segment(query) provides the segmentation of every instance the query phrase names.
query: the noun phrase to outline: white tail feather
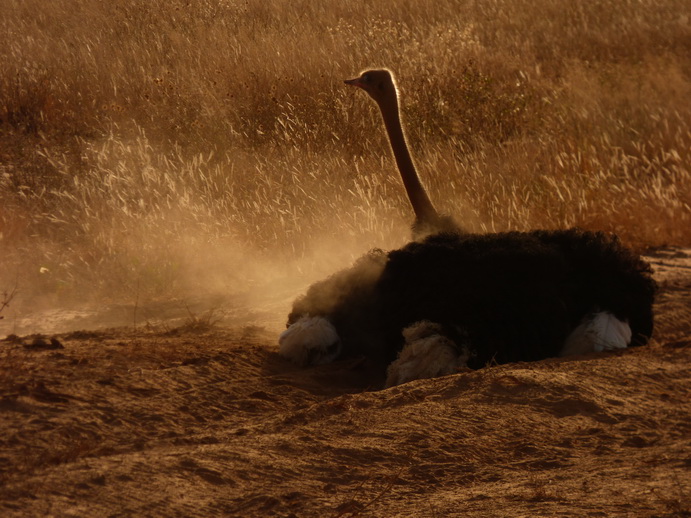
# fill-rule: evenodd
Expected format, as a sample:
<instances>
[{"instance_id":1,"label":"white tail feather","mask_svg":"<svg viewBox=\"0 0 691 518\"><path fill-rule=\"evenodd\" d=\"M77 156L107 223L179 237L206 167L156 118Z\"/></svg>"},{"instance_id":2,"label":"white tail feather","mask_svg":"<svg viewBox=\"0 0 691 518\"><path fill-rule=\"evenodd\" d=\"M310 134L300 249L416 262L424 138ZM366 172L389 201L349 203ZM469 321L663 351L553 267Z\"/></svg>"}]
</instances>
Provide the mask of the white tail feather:
<instances>
[{"instance_id":1,"label":"white tail feather","mask_svg":"<svg viewBox=\"0 0 691 518\"><path fill-rule=\"evenodd\" d=\"M322 317L315 317L303 316L291 325L279 337L279 354L301 366L324 364L333 361L339 354L341 350L341 342L336 330L329 320Z\"/></svg>"},{"instance_id":2,"label":"white tail feather","mask_svg":"<svg viewBox=\"0 0 691 518\"><path fill-rule=\"evenodd\" d=\"M620 320L610 313L605 311L587 315L567 338L559 356L567 356L627 348L631 341L632 333L628 323Z\"/></svg>"},{"instance_id":3,"label":"white tail feather","mask_svg":"<svg viewBox=\"0 0 691 518\"><path fill-rule=\"evenodd\" d=\"M455 372L466 363L467 357L460 358L453 341L440 334L441 330L440 326L423 320L403 330L405 344L397 359L388 366L387 373L386 387L390 387L418 379L424 379L451 374Z\"/></svg>"}]
</instances>

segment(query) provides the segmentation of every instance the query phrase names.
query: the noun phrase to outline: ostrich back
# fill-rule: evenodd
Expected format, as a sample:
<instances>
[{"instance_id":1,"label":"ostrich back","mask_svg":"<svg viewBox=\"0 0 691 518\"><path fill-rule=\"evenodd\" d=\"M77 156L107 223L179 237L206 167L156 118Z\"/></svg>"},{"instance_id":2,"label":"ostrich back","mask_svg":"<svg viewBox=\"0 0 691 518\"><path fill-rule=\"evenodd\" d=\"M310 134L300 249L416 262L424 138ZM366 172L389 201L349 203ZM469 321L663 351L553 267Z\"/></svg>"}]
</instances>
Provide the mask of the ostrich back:
<instances>
[{"instance_id":1,"label":"ostrich back","mask_svg":"<svg viewBox=\"0 0 691 518\"><path fill-rule=\"evenodd\" d=\"M444 333L460 347L468 346L472 355L468 366L478 368L490 362L532 361L559 355L567 337L589 313L608 311L631 326L633 346L645 344L653 332L652 307L655 289L649 265L620 243L615 236L577 230L479 234L440 233L387 253L375 249L350 267L312 285L304 296L296 300L288 320L288 326L304 315L327 317L335 327L342 343L344 355L363 355L386 364L394 360L403 346L402 330L419 321L427 320L441 325Z\"/></svg>"}]
</instances>

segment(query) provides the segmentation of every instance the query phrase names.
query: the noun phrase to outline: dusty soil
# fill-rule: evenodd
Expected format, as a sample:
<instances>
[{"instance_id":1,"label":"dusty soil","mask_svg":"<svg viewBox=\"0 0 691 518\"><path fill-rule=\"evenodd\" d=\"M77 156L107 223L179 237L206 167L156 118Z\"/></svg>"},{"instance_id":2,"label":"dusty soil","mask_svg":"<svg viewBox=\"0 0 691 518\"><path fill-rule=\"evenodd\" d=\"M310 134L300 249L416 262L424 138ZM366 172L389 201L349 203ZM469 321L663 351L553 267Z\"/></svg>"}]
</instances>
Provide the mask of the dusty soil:
<instances>
[{"instance_id":1,"label":"dusty soil","mask_svg":"<svg viewBox=\"0 0 691 518\"><path fill-rule=\"evenodd\" d=\"M277 324L212 328L197 322L173 329L81 331L44 338L14 336L0 343L0 516L482 516L691 516L691 251L667 250L651 256L661 288L657 304L657 330L652 345L617 353L498 366L379 391L382 377L361 360L299 370L276 355Z\"/></svg>"}]
</instances>

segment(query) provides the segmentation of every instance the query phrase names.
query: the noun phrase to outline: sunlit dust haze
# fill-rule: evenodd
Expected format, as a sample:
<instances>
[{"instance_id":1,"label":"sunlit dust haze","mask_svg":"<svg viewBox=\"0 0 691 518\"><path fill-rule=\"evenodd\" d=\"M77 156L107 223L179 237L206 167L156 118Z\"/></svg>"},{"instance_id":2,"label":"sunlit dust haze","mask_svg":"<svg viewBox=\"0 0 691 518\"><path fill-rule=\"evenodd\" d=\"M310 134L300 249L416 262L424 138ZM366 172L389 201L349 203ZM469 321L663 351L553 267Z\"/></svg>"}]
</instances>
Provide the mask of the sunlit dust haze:
<instances>
[{"instance_id":1,"label":"sunlit dust haze","mask_svg":"<svg viewBox=\"0 0 691 518\"><path fill-rule=\"evenodd\" d=\"M438 208L476 232L576 227L617 232L624 242L641 250L662 245L691 245L691 27L687 0L570 2L564 0L410 1L378 4L364 1L287 2L84 0L1 0L0 62L0 334L63 331L87 327L166 325L192 318L281 329L293 299L311 283L349 264L371 248L391 249L408 241L413 215L398 177L376 106L367 96L342 82L368 67L389 67L397 76L404 125L420 174Z\"/></svg>"}]
</instances>

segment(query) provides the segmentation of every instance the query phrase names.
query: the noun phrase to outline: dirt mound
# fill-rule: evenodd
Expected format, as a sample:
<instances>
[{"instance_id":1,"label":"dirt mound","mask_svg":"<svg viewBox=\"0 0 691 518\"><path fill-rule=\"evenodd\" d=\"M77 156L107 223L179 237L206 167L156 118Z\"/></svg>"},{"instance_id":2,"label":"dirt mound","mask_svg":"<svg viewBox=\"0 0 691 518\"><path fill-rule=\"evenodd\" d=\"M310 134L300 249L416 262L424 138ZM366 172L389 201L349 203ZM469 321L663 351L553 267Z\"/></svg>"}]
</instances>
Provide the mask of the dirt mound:
<instances>
[{"instance_id":1,"label":"dirt mound","mask_svg":"<svg viewBox=\"0 0 691 518\"><path fill-rule=\"evenodd\" d=\"M134 332L121 329L71 333L50 337L13 337L0 343L0 508L3 516L625 516L691 516L691 308L691 257L677 250L651 256L661 286L655 340L650 346L608 354L498 366L380 390L383 375L359 360L300 370L276 355L275 327L193 328Z\"/></svg>"}]
</instances>

